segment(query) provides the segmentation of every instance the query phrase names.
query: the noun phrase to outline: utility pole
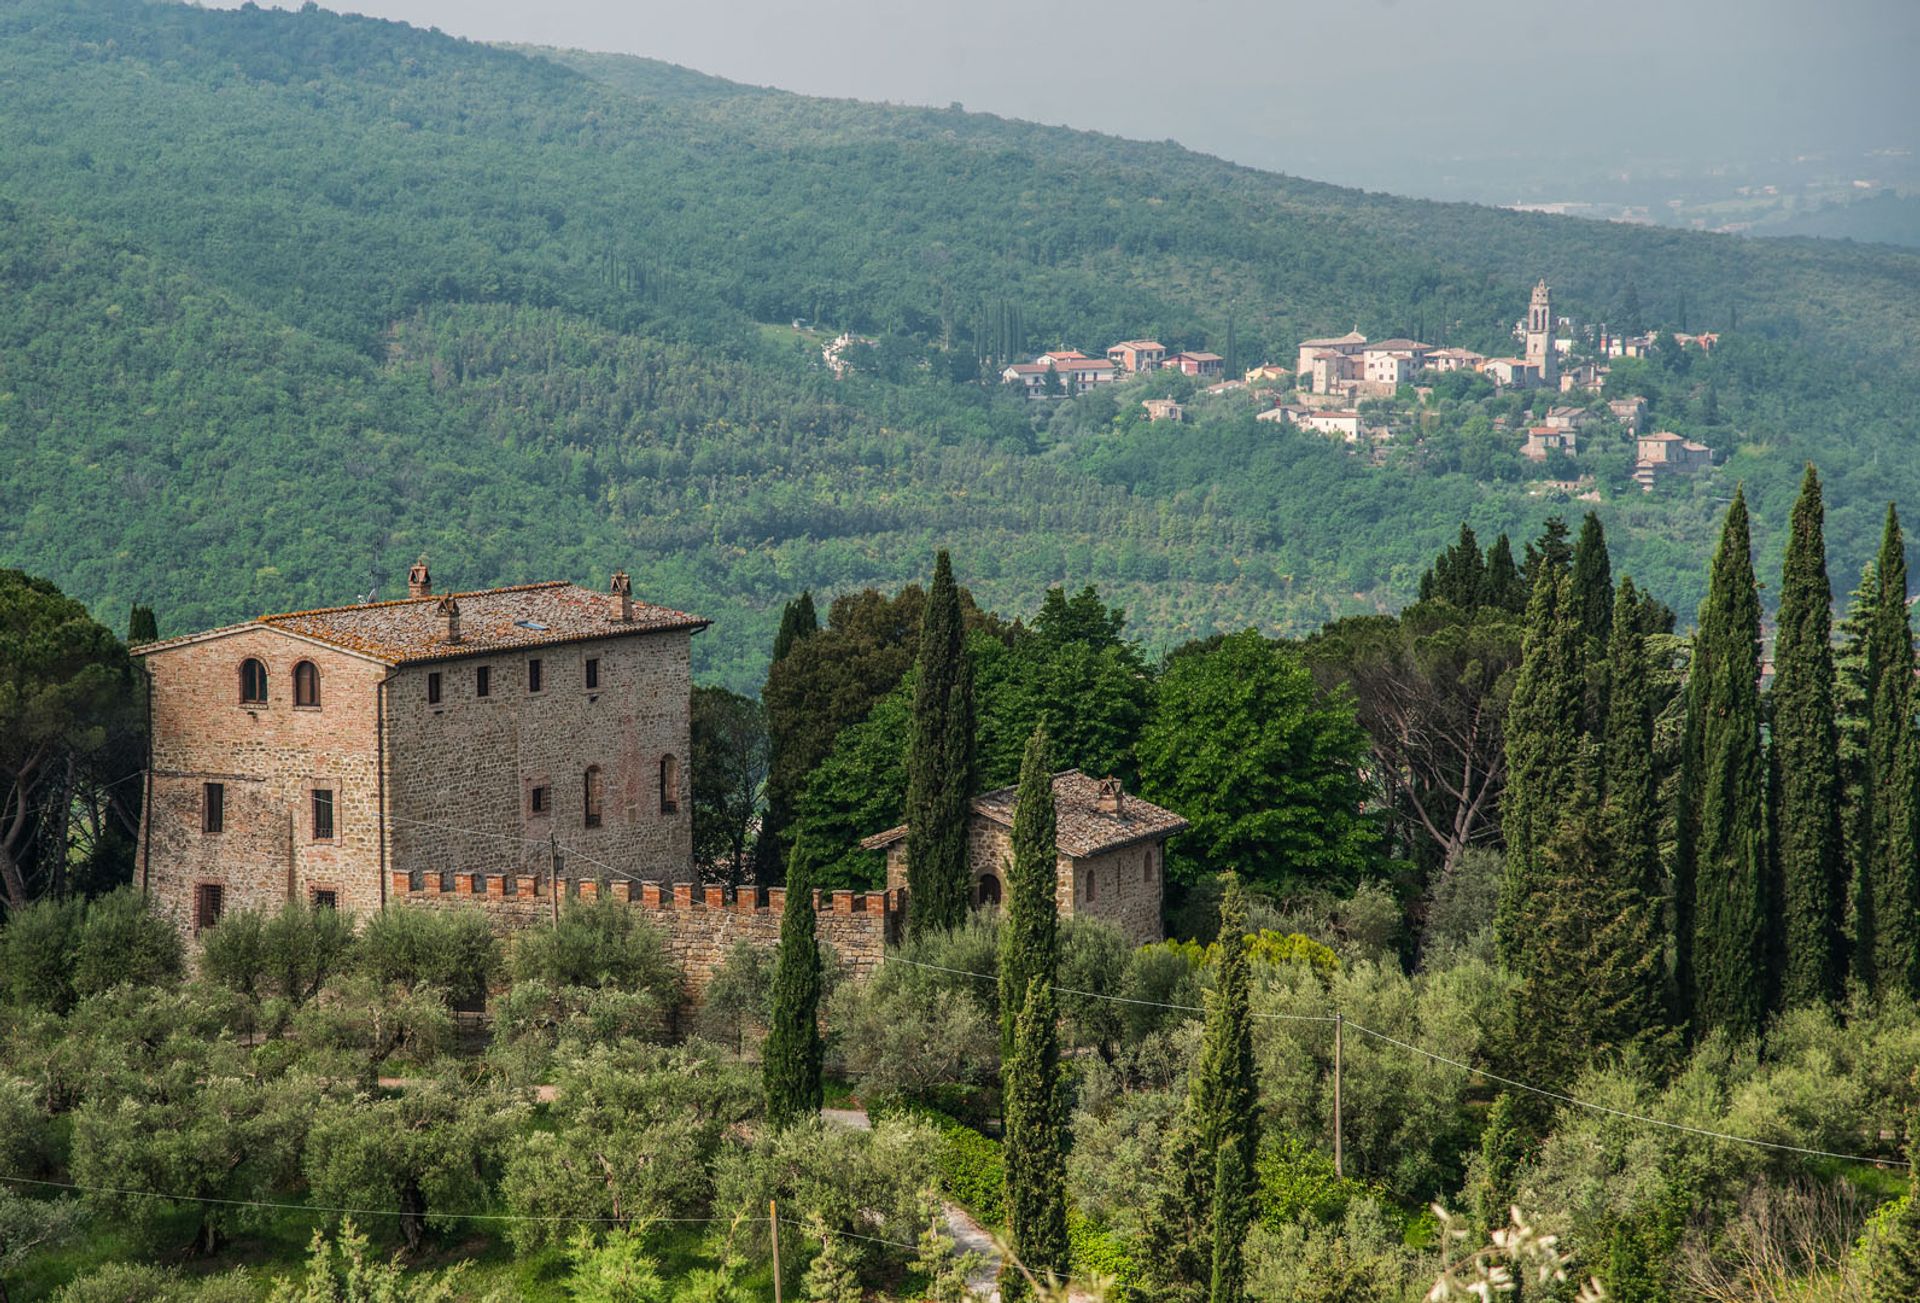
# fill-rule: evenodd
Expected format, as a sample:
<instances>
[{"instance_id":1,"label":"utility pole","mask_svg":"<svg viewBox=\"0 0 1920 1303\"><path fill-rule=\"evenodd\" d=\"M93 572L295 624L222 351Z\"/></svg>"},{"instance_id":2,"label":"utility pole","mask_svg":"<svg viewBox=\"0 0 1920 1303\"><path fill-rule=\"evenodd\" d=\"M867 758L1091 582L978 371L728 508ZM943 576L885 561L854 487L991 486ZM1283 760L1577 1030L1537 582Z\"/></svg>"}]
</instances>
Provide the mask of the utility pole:
<instances>
[{"instance_id":1,"label":"utility pole","mask_svg":"<svg viewBox=\"0 0 1920 1303\"><path fill-rule=\"evenodd\" d=\"M775 1303L781 1303L782 1290L777 1205L775 1200L770 1199L769 1204L773 1267L773 1278Z\"/></svg>"},{"instance_id":2,"label":"utility pole","mask_svg":"<svg viewBox=\"0 0 1920 1303\"><path fill-rule=\"evenodd\" d=\"M1344 1013L1336 1013L1335 1022L1333 1088L1333 1137L1334 1159L1337 1177L1344 1179L1342 1107L1342 1072Z\"/></svg>"}]
</instances>

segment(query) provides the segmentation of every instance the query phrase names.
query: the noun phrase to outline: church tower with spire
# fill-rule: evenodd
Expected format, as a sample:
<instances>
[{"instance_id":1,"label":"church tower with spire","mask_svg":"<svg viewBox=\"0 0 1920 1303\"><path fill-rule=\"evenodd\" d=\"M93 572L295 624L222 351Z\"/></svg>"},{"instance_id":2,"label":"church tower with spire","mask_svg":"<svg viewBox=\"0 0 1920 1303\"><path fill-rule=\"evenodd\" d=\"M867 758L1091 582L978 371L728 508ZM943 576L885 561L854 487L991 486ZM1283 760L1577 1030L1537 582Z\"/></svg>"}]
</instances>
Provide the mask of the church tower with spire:
<instances>
[{"instance_id":1,"label":"church tower with spire","mask_svg":"<svg viewBox=\"0 0 1920 1303\"><path fill-rule=\"evenodd\" d=\"M1552 311L1550 290L1543 277L1532 290L1526 330L1525 361L1538 372L1542 386L1551 388L1557 386L1557 356L1554 344L1554 319Z\"/></svg>"}]
</instances>

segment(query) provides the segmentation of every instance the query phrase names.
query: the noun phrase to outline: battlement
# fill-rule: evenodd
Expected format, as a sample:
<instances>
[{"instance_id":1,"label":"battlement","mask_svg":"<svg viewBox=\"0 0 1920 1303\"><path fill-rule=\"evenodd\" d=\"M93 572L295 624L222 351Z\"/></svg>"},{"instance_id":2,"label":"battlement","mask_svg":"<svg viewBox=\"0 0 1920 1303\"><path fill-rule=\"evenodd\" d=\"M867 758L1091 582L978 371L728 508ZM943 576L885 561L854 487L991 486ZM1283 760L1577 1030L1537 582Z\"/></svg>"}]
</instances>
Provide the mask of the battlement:
<instances>
[{"instance_id":1,"label":"battlement","mask_svg":"<svg viewBox=\"0 0 1920 1303\"><path fill-rule=\"evenodd\" d=\"M589 900L604 896L650 910L722 910L734 913L780 915L785 910L785 887L733 887L722 884L701 884L563 877L558 880L563 899ZM393 871L390 885L394 898L429 898L446 897L500 901L511 899L549 899L551 886L545 875L462 872L434 874ZM904 907L900 892L815 891L813 895L817 914L883 914Z\"/></svg>"},{"instance_id":2,"label":"battlement","mask_svg":"<svg viewBox=\"0 0 1920 1303\"><path fill-rule=\"evenodd\" d=\"M729 951L742 942L771 949L776 946L787 894L784 887L731 887L721 884L670 883L561 876L557 901L552 882L544 875L474 871L437 873L392 872L389 899L400 906L482 909L496 932L506 933L550 923L559 906L570 900L591 901L605 896L633 907L661 932L667 950L680 966L689 995L696 998ZM887 944L900 940L905 918L906 892L899 888L883 892L813 891L818 936L833 947L846 971L859 976L880 964Z\"/></svg>"}]
</instances>

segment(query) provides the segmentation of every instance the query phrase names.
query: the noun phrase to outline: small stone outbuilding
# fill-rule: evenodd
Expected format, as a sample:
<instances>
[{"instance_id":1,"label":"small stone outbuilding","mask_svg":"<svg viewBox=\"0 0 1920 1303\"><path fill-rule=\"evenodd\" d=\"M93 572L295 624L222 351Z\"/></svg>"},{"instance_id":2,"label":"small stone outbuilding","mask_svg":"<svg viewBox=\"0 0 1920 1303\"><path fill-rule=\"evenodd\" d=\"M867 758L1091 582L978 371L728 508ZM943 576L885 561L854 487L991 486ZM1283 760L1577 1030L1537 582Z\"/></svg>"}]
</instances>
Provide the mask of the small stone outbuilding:
<instances>
[{"instance_id":1,"label":"small stone outbuilding","mask_svg":"<svg viewBox=\"0 0 1920 1303\"><path fill-rule=\"evenodd\" d=\"M1164 846L1168 838L1189 827L1180 815L1127 793L1116 778L1095 779L1076 769L1054 774L1052 781L1056 820L1057 896L1060 915L1097 917L1113 924L1134 944L1163 940ZM973 798L969 844L975 906L1001 905L1012 855L1011 834L1018 789L1011 786ZM906 824L863 839L862 848L885 851L889 892L906 887Z\"/></svg>"}]
</instances>

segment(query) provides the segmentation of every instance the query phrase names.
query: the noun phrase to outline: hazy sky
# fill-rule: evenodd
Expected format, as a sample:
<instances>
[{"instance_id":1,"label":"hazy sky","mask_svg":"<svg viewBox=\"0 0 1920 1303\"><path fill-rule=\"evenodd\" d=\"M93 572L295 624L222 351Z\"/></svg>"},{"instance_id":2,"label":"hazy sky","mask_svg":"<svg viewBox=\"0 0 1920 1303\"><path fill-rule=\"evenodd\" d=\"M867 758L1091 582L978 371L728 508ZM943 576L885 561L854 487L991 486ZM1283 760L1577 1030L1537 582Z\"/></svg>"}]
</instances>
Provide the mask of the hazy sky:
<instances>
[{"instance_id":1,"label":"hazy sky","mask_svg":"<svg viewBox=\"0 0 1920 1303\"><path fill-rule=\"evenodd\" d=\"M967 108L1184 144L1245 162L1329 180L1418 192L1459 189L1446 176L1590 174L1637 159L1674 158L1698 165L1920 145L1920 0L1151 0L1058 4L980 0L965 4L909 0L333 0L332 6L441 28L456 35L642 54L742 81L816 94L928 104L962 101Z\"/></svg>"}]
</instances>

